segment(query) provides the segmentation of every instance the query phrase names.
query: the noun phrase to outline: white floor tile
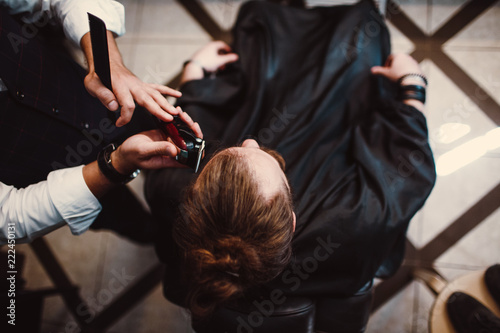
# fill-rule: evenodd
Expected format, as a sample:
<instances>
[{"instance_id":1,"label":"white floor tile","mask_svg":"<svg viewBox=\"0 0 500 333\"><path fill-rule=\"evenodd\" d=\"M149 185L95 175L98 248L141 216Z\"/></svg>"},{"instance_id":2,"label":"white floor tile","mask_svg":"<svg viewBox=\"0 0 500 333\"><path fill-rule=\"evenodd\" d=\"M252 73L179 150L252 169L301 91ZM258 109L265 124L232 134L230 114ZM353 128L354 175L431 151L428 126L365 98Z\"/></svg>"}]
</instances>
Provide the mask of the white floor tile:
<instances>
[{"instance_id":1,"label":"white floor tile","mask_svg":"<svg viewBox=\"0 0 500 333\"><path fill-rule=\"evenodd\" d=\"M483 158L464 168L451 175L438 177L435 188L433 190L423 209L424 218L421 220L423 232L421 242L425 244L430 241L439 233L444 230L447 226L471 207L490 190L500 182L500 175L497 173L500 168L500 159L496 158Z\"/></svg>"},{"instance_id":2,"label":"white floor tile","mask_svg":"<svg viewBox=\"0 0 500 333\"><path fill-rule=\"evenodd\" d=\"M148 0L144 5L141 20L137 31L134 31L134 35L143 38L152 38L163 39L170 38L179 40L192 39L201 39L199 38L209 39L210 37L201 26L189 13L185 11L183 7L173 0Z\"/></svg>"},{"instance_id":3,"label":"white floor tile","mask_svg":"<svg viewBox=\"0 0 500 333\"><path fill-rule=\"evenodd\" d=\"M135 61L135 51L136 47L135 43L130 43L130 39L128 40L124 39L120 37L120 38L116 39L123 61L126 67L130 69L133 65Z\"/></svg>"},{"instance_id":4,"label":"white floor tile","mask_svg":"<svg viewBox=\"0 0 500 333\"><path fill-rule=\"evenodd\" d=\"M123 317L110 328L110 331L117 332L132 332L151 333L164 332L168 333L172 332L179 333L194 333L191 327L189 314L183 309L167 301L164 297L162 291L162 287L158 286L151 294L146 297L144 301L133 308L127 315Z\"/></svg>"},{"instance_id":5,"label":"white floor tile","mask_svg":"<svg viewBox=\"0 0 500 333\"><path fill-rule=\"evenodd\" d=\"M232 28L237 16L240 6L246 1L242 0L201 0L200 2L207 11L211 16L219 25L222 29L226 30L230 30Z\"/></svg>"},{"instance_id":6,"label":"white floor tile","mask_svg":"<svg viewBox=\"0 0 500 333\"><path fill-rule=\"evenodd\" d=\"M427 0L401 0L396 2L407 16L424 32L429 32L429 19L428 17L429 9ZM390 17L391 11L389 10L387 14L387 17ZM392 7L387 7L390 9Z\"/></svg>"},{"instance_id":7,"label":"white floor tile","mask_svg":"<svg viewBox=\"0 0 500 333\"><path fill-rule=\"evenodd\" d=\"M163 44L149 44L141 43L137 44L135 52L135 63L131 69L135 75L145 82L152 83L165 84L178 74L182 69L183 62L187 60L200 48L205 45L206 41L198 40L192 43L188 44L167 43Z\"/></svg>"},{"instance_id":8,"label":"white floor tile","mask_svg":"<svg viewBox=\"0 0 500 333\"><path fill-rule=\"evenodd\" d=\"M446 46L465 47L471 48L478 47L500 47L500 36L498 32L500 31L500 5L498 2L489 8L480 18L476 19L466 26L446 44Z\"/></svg>"},{"instance_id":9,"label":"white floor tile","mask_svg":"<svg viewBox=\"0 0 500 333\"><path fill-rule=\"evenodd\" d=\"M435 301L436 297L425 284L419 281L416 281L415 296L417 299L414 303L415 307L413 313L413 320L412 333L425 333L429 332L429 320L430 312Z\"/></svg>"},{"instance_id":10,"label":"white floor tile","mask_svg":"<svg viewBox=\"0 0 500 333\"><path fill-rule=\"evenodd\" d=\"M388 27L390 32L391 40L392 53L411 53L414 49L414 44L403 34L391 23L388 21L386 21Z\"/></svg>"},{"instance_id":11,"label":"white floor tile","mask_svg":"<svg viewBox=\"0 0 500 333\"><path fill-rule=\"evenodd\" d=\"M455 265L459 267L470 268L474 270L483 269L500 262L500 209L497 209L496 211L470 232L455 245L436 260L436 265ZM456 277L452 276L447 278L451 279Z\"/></svg>"},{"instance_id":12,"label":"white floor tile","mask_svg":"<svg viewBox=\"0 0 500 333\"><path fill-rule=\"evenodd\" d=\"M423 246L424 245L422 241L423 236L423 219L425 218L425 214L423 210L420 210L412 219L410 222L407 233L407 237L410 242L417 248L419 248Z\"/></svg>"},{"instance_id":13,"label":"white floor tile","mask_svg":"<svg viewBox=\"0 0 500 333\"><path fill-rule=\"evenodd\" d=\"M50 279L45 270L39 261L29 244L17 244L16 247L16 253L22 253L25 257L23 268L22 276L26 283L24 287L25 289L29 290L45 288L51 288L53 285Z\"/></svg>"},{"instance_id":14,"label":"white floor tile","mask_svg":"<svg viewBox=\"0 0 500 333\"><path fill-rule=\"evenodd\" d=\"M433 0L431 8L429 18L430 28L429 33L432 34L437 30L459 11L463 5L468 1L466 0Z\"/></svg>"},{"instance_id":15,"label":"white floor tile","mask_svg":"<svg viewBox=\"0 0 500 333\"><path fill-rule=\"evenodd\" d=\"M96 297L100 292L107 293L106 290L111 290L113 294L117 294L136 282L144 274L155 265L159 262L154 249L153 245L138 245L111 232L106 232L109 236L105 252L103 251L102 255L104 258L100 288L94 294ZM112 285L119 276L125 276L126 278L121 280L120 285L116 288L118 292L114 292Z\"/></svg>"},{"instance_id":16,"label":"white floor tile","mask_svg":"<svg viewBox=\"0 0 500 333\"><path fill-rule=\"evenodd\" d=\"M142 12L144 5L144 1L138 0L119 0L119 2L123 4L125 11L125 23L126 33L122 38L133 38L138 30L138 25L140 24L142 16Z\"/></svg>"},{"instance_id":17,"label":"white floor tile","mask_svg":"<svg viewBox=\"0 0 500 333\"><path fill-rule=\"evenodd\" d=\"M473 79L480 88L484 89L497 104L500 104L500 43L499 47L494 49L474 48L468 50L458 49L451 46L445 48L445 52ZM477 93L477 97L481 97L483 96Z\"/></svg>"},{"instance_id":18,"label":"white floor tile","mask_svg":"<svg viewBox=\"0 0 500 333\"><path fill-rule=\"evenodd\" d=\"M414 284L418 282L413 282L402 290L391 299L373 314L370 318L367 326L366 333L393 332L411 332L412 322L413 302L415 290Z\"/></svg>"},{"instance_id":19,"label":"white floor tile","mask_svg":"<svg viewBox=\"0 0 500 333\"><path fill-rule=\"evenodd\" d=\"M106 245L107 238L102 233L89 231L79 236L73 236L67 227L63 227L45 236L45 240L51 249L72 283L79 287L79 292L83 301L95 294L101 274L100 268L104 259L103 255ZM46 298L43 320L50 323L65 323L73 322L72 317L66 308L60 296ZM37 275L29 277L32 279L37 279Z\"/></svg>"},{"instance_id":20,"label":"white floor tile","mask_svg":"<svg viewBox=\"0 0 500 333\"><path fill-rule=\"evenodd\" d=\"M435 65L431 64L428 74L429 78L429 85L427 93L427 102L426 109L427 121L430 135L431 145L435 153L440 154L450 150L497 127L489 117L467 96ZM441 126L447 123L459 123L468 125L471 131L465 136L451 143L441 143L439 139L440 135Z\"/></svg>"}]
</instances>

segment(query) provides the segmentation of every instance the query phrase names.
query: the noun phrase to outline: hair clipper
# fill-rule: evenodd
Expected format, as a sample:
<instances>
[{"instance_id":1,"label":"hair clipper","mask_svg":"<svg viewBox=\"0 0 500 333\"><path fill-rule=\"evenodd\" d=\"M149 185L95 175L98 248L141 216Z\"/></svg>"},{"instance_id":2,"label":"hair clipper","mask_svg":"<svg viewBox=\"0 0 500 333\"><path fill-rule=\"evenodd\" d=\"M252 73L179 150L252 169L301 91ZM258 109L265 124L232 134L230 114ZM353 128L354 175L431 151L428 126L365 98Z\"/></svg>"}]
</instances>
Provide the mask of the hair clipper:
<instances>
[{"instance_id":1,"label":"hair clipper","mask_svg":"<svg viewBox=\"0 0 500 333\"><path fill-rule=\"evenodd\" d=\"M195 173L197 173L202 159L204 155L205 147L205 140L196 137L192 131L178 116L174 116L174 120L171 122L164 122L155 117L158 126L166 136L171 138L173 142L180 150L179 154L176 156L176 160L180 163L188 166L194 169Z\"/></svg>"}]
</instances>

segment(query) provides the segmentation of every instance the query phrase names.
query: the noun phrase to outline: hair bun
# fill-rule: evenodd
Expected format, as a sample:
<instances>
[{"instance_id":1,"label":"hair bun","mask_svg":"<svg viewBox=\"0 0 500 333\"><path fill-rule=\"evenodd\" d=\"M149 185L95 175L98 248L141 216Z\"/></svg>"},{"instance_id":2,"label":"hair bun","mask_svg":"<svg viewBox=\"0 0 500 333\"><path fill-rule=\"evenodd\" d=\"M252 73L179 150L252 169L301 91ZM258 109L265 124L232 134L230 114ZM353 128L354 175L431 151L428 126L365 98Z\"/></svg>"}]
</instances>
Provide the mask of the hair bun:
<instances>
[{"instance_id":1,"label":"hair bun","mask_svg":"<svg viewBox=\"0 0 500 333\"><path fill-rule=\"evenodd\" d=\"M243 241L240 237L230 236L218 240L218 241L214 249L221 269L222 269L226 272L237 274L243 273L246 278L252 280L255 278L253 273L261 270L262 263L256 249L251 245ZM250 270L247 268L253 268Z\"/></svg>"},{"instance_id":2,"label":"hair bun","mask_svg":"<svg viewBox=\"0 0 500 333\"><path fill-rule=\"evenodd\" d=\"M253 273L260 271L262 263L258 254L254 247L246 243L240 237L228 236L217 240L214 244L212 251L205 249L197 249L193 250L190 259L196 262L195 266L198 268L198 272L206 274L207 270L212 272L218 275L227 273L227 277L242 277L241 283L246 283L245 279L251 281L258 277Z\"/></svg>"}]
</instances>

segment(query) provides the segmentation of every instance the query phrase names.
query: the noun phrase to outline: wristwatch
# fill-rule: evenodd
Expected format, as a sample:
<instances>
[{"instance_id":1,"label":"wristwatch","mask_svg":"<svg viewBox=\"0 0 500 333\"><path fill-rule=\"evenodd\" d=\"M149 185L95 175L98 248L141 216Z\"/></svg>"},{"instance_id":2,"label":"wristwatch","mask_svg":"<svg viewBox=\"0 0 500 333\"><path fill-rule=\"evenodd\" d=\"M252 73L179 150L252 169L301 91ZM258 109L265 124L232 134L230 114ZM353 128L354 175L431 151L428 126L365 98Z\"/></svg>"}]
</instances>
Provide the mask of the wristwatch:
<instances>
[{"instance_id":1,"label":"wristwatch","mask_svg":"<svg viewBox=\"0 0 500 333\"><path fill-rule=\"evenodd\" d=\"M132 174L128 175L124 175L120 173L113 167L111 159L111 153L116 150L116 146L112 143L106 146L99 152L97 160L99 169L105 176L109 180L113 183L119 184L117 183L125 184L136 178L140 174L140 169L135 170Z\"/></svg>"}]
</instances>

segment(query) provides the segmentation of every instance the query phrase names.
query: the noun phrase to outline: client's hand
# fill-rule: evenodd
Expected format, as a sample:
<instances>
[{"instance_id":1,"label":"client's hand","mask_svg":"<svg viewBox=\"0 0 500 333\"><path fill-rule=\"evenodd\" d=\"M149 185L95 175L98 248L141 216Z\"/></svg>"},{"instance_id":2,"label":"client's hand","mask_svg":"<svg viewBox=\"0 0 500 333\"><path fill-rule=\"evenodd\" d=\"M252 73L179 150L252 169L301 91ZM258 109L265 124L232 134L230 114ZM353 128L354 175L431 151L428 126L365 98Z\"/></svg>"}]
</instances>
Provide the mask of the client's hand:
<instances>
[{"instance_id":1,"label":"client's hand","mask_svg":"<svg viewBox=\"0 0 500 333\"><path fill-rule=\"evenodd\" d=\"M371 68L371 72L376 75L380 75L384 76L392 81L396 81L404 75L409 73L422 74L422 71L418 62L409 55L400 53L402 54L392 54L388 57L384 66L375 66Z\"/></svg>"},{"instance_id":2,"label":"client's hand","mask_svg":"<svg viewBox=\"0 0 500 333\"><path fill-rule=\"evenodd\" d=\"M381 75L395 82L407 74L419 74L416 76L413 75L404 77L400 84L401 86L414 85L422 86L426 88L426 79L422 79L422 71L417 61L407 54L395 54L389 56L386 61L385 66L375 66L371 68L371 72L376 75ZM412 97L408 98L402 98L403 103L410 105L422 112L425 110L423 102ZM425 99L425 89L424 90L424 101Z\"/></svg>"},{"instance_id":3,"label":"client's hand","mask_svg":"<svg viewBox=\"0 0 500 333\"><path fill-rule=\"evenodd\" d=\"M231 47L222 41L211 41L201 49L194 54L191 60L196 61L205 68L208 72L213 72L221 68L227 64L234 62L238 60L238 56L236 53L232 53Z\"/></svg>"},{"instance_id":4,"label":"client's hand","mask_svg":"<svg viewBox=\"0 0 500 333\"><path fill-rule=\"evenodd\" d=\"M166 140L160 130L150 130L132 136L125 141L112 153L111 158L114 168L119 172L126 175L131 173L137 169L156 169L168 167L185 167L174 159L178 152L178 148L172 143Z\"/></svg>"},{"instance_id":5,"label":"client's hand","mask_svg":"<svg viewBox=\"0 0 500 333\"><path fill-rule=\"evenodd\" d=\"M232 52L231 47L222 41L214 41L210 42L194 54L189 63L185 66L182 78L181 79L181 84L187 81L199 79L203 78L203 69L209 72L214 72L219 69L223 69L227 64L232 63L238 60L238 55Z\"/></svg>"}]
</instances>

